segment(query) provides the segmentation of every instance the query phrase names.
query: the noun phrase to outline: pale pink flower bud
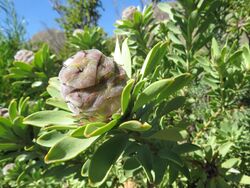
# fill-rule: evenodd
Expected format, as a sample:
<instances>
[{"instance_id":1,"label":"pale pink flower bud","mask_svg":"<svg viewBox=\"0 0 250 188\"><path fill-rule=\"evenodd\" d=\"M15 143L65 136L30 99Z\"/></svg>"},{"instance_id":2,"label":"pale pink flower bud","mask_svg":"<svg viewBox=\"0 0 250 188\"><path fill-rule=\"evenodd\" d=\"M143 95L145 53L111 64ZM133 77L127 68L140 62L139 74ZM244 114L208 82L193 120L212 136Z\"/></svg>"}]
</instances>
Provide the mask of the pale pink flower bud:
<instances>
[{"instance_id":1,"label":"pale pink flower bud","mask_svg":"<svg viewBox=\"0 0 250 188\"><path fill-rule=\"evenodd\" d=\"M14 163L10 163L6 165L5 165L2 170L3 175L7 175L9 171L13 169L15 166L15 164Z\"/></svg>"},{"instance_id":2,"label":"pale pink flower bud","mask_svg":"<svg viewBox=\"0 0 250 188\"><path fill-rule=\"evenodd\" d=\"M28 50L22 49L23 50L19 50L14 57L15 61L27 63L25 64L31 64L34 58L34 54L33 52Z\"/></svg>"},{"instance_id":3,"label":"pale pink flower bud","mask_svg":"<svg viewBox=\"0 0 250 188\"><path fill-rule=\"evenodd\" d=\"M122 15L122 19L125 20L133 20L134 14L137 10L138 11L136 7L134 6L131 6L127 7L127 8L123 10Z\"/></svg>"}]
</instances>

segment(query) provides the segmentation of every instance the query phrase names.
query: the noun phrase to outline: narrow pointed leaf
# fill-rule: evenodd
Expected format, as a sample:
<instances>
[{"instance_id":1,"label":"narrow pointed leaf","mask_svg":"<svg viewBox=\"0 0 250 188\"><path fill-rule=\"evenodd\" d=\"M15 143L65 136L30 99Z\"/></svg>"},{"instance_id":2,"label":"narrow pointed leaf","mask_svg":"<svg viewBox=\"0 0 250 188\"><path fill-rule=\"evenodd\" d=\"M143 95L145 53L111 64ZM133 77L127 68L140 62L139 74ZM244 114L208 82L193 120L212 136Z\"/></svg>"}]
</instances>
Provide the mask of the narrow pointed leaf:
<instances>
[{"instance_id":1,"label":"narrow pointed leaf","mask_svg":"<svg viewBox=\"0 0 250 188\"><path fill-rule=\"evenodd\" d=\"M86 137L84 133L86 128L88 127L86 126L89 126L88 130L89 129L86 133L88 135L87 133L89 132L91 133L97 129L105 125L107 123L99 122L95 122L93 123L92 123L85 125L82 126L73 131L71 134L72 137L81 138L82 138Z\"/></svg>"},{"instance_id":2,"label":"narrow pointed leaf","mask_svg":"<svg viewBox=\"0 0 250 188\"><path fill-rule=\"evenodd\" d=\"M143 90L141 94L139 96L135 103L133 111L135 111L144 105L148 103L157 97L163 90L171 85L173 81L173 79L162 79L164 80L157 81L148 86L147 88Z\"/></svg>"},{"instance_id":3,"label":"narrow pointed leaf","mask_svg":"<svg viewBox=\"0 0 250 188\"><path fill-rule=\"evenodd\" d=\"M153 160L151 152L148 147L142 146L140 150L139 150L137 155L136 157L138 161L141 165L146 175L148 180L150 181L148 182L153 182L155 178L152 173L153 167Z\"/></svg>"},{"instance_id":4,"label":"narrow pointed leaf","mask_svg":"<svg viewBox=\"0 0 250 188\"><path fill-rule=\"evenodd\" d=\"M187 73L183 73L185 74L182 74L178 76L174 77L172 83L170 84L166 87L165 87L163 91L161 91L161 92L157 98L157 102L161 102L163 100L167 98L171 95L175 93L179 90L183 88L185 86L189 84L192 78L191 74Z\"/></svg>"},{"instance_id":5,"label":"narrow pointed leaf","mask_svg":"<svg viewBox=\"0 0 250 188\"><path fill-rule=\"evenodd\" d=\"M131 91L133 86L134 80L132 79L128 81L126 86L124 88L122 92L121 99L121 104L122 112L125 113L129 104L131 97Z\"/></svg>"},{"instance_id":6,"label":"narrow pointed leaf","mask_svg":"<svg viewBox=\"0 0 250 188\"><path fill-rule=\"evenodd\" d=\"M122 60L120 46L118 36L116 39L116 44L114 54L114 61L116 62L120 65L122 65L121 58Z\"/></svg>"},{"instance_id":7,"label":"narrow pointed leaf","mask_svg":"<svg viewBox=\"0 0 250 188\"><path fill-rule=\"evenodd\" d=\"M212 56L213 57L217 59L220 55L220 49L218 43L214 37L212 40L212 44L211 48Z\"/></svg>"},{"instance_id":8,"label":"narrow pointed leaf","mask_svg":"<svg viewBox=\"0 0 250 188\"><path fill-rule=\"evenodd\" d=\"M165 42L166 43L159 42L151 49L146 58L143 64L141 71L142 77L146 77L151 71L152 73L154 69L162 59L166 53L167 49L167 43Z\"/></svg>"},{"instance_id":9,"label":"narrow pointed leaf","mask_svg":"<svg viewBox=\"0 0 250 188\"><path fill-rule=\"evenodd\" d=\"M84 177L88 177L88 172L91 160L89 158L83 165L81 171L81 175Z\"/></svg>"},{"instance_id":10,"label":"narrow pointed leaf","mask_svg":"<svg viewBox=\"0 0 250 188\"><path fill-rule=\"evenodd\" d=\"M0 143L0 151L13 151L21 148L24 146L18 145L20 144L10 143Z\"/></svg>"},{"instance_id":11,"label":"narrow pointed leaf","mask_svg":"<svg viewBox=\"0 0 250 188\"><path fill-rule=\"evenodd\" d=\"M128 39L125 39L122 45L122 60L121 58L122 64L126 72L128 77L131 78L132 74L131 56L130 53L129 48L127 42Z\"/></svg>"},{"instance_id":12,"label":"narrow pointed leaf","mask_svg":"<svg viewBox=\"0 0 250 188\"><path fill-rule=\"evenodd\" d=\"M9 106L8 110L9 116L12 122L14 119L15 119L18 114L17 107L17 102L14 100L12 100Z\"/></svg>"}]
</instances>

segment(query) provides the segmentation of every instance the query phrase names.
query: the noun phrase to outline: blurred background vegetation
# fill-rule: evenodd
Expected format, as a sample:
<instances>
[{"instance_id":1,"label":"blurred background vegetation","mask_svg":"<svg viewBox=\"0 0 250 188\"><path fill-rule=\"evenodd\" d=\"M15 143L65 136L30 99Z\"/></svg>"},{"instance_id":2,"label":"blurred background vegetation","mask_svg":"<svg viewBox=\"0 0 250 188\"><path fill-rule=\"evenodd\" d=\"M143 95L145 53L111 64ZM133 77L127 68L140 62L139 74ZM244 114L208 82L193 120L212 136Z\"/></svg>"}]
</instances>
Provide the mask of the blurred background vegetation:
<instances>
[{"instance_id":1,"label":"blurred background vegetation","mask_svg":"<svg viewBox=\"0 0 250 188\"><path fill-rule=\"evenodd\" d=\"M224 179L218 187L247 187L250 183L250 141L249 137L250 125L250 82L249 78L250 64L250 0L211 0L206 3L202 0L180 0L168 2L157 0L141 0L141 8L132 19L121 19L116 22L115 34L111 37L98 24L105 1L95 0L50 0L54 9L58 14L56 21L60 26L60 30L49 28L35 34L30 39L26 38L26 24L23 17L17 14L13 1L9 0L0 0L0 109L12 108L19 112L13 115L12 119L9 123L14 125L24 117L39 110L52 109L46 102L49 96L46 90L49 83L49 78L57 76L63 61L79 50L98 49L108 56L113 55L117 38L121 41L128 37L128 44L132 59L134 72L140 68L150 50L160 41L167 41L167 51L162 64L157 67L152 79L169 77L181 73L188 72L194 75L195 79L188 89L183 91L187 98L185 104L179 110L163 115L160 119L156 120L158 124L171 125L179 123L187 124L190 136L188 141L199 145L204 149L198 154L192 154L186 160L191 163L189 180L183 170L170 166L162 181L157 187L215 187L210 180L217 174ZM15 134L10 140L19 146L13 149L13 144L9 149L3 145L5 137L0 127L0 166L2 170L0 174L0 187L89 187L87 179L80 174L81 164L86 157L81 155L71 161L47 165L42 160L48 149L36 144L36 139L39 132L39 128L29 127L20 135L26 135L27 139ZM102 187L154 187L146 182L144 173L129 176L128 180L118 182L120 167L118 164ZM21 49L26 49L35 52L35 59L32 65L14 62L15 53ZM247 177L246 184L240 184L236 168ZM236 170L235 176L229 173L225 169ZM0 119L1 127L7 121ZM162 113L157 106L157 112Z\"/></svg>"}]
</instances>

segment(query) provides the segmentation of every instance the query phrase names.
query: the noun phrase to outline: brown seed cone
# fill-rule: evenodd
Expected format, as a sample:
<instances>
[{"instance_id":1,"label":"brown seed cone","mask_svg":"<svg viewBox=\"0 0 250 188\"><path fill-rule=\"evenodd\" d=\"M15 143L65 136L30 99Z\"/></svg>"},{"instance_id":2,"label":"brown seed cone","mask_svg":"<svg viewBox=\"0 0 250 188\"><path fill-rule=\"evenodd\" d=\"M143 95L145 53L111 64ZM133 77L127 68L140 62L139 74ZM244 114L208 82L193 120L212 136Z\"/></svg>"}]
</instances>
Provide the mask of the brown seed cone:
<instances>
[{"instance_id":1,"label":"brown seed cone","mask_svg":"<svg viewBox=\"0 0 250 188\"><path fill-rule=\"evenodd\" d=\"M15 61L27 63L25 64L31 64L34 58L34 54L33 52L28 50L23 49L21 50L20 50L16 53L14 57Z\"/></svg>"},{"instance_id":2,"label":"brown seed cone","mask_svg":"<svg viewBox=\"0 0 250 188\"><path fill-rule=\"evenodd\" d=\"M125 71L114 62L112 58L107 57L98 50L94 49L91 50L81 51L77 53L72 57L65 61L61 70L59 74L59 79L61 83L61 93L71 111L76 115L83 114L89 116L87 117L101 116L105 119L109 118L113 113L117 112L120 108L120 97L124 86L125 86L127 78Z\"/></svg>"}]
</instances>

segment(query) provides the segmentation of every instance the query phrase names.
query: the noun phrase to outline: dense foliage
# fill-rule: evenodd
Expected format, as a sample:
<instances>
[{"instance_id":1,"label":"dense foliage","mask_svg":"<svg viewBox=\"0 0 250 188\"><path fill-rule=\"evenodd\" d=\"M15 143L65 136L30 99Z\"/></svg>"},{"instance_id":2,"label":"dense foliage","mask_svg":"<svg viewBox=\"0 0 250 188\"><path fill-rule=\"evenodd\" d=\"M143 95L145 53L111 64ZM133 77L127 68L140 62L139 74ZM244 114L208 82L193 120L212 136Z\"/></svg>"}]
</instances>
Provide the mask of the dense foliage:
<instances>
[{"instance_id":1,"label":"dense foliage","mask_svg":"<svg viewBox=\"0 0 250 188\"><path fill-rule=\"evenodd\" d=\"M53 55L46 44L33 54L35 55L30 63L26 55L14 60L14 54L25 45L20 41L12 48L12 39L2 34L0 40L0 50L5 55L0 58L1 71L0 118L0 187L177 187L217 188L238 187L248 187L250 183L250 96L250 50L249 43L250 13L247 7L249 0L236 1L226 0L181 0L171 3L160 3L144 7L142 11L135 7L130 7L116 23L116 40L109 39L101 28L92 25L76 27L72 25L65 29L69 36L65 44L67 50L63 50L61 55ZM163 20L154 18L157 10L168 18Z\"/></svg>"},{"instance_id":2,"label":"dense foliage","mask_svg":"<svg viewBox=\"0 0 250 188\"><path fill-rule=\"evenodd\" d=\"M93 26L97 25L97 22L101 15L100 14L98 10L98 8L102 8L102 2L99 0L92 0L88 1L84 0L67 0L66 2L66 6L63 1L57 0L50 0L53 4L53 8L59 13L60 17L56 20L66 32L68 34L69 32L73 32L74 29L80 29L86 26Z\"/></svg>"}]
</instances>

